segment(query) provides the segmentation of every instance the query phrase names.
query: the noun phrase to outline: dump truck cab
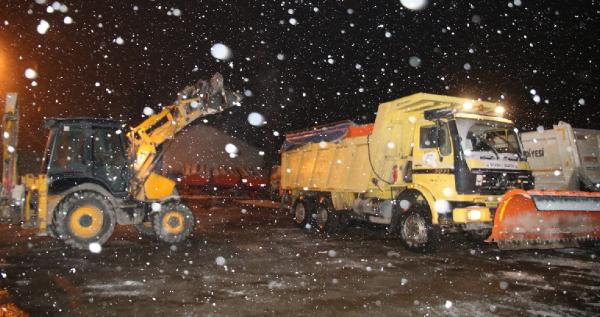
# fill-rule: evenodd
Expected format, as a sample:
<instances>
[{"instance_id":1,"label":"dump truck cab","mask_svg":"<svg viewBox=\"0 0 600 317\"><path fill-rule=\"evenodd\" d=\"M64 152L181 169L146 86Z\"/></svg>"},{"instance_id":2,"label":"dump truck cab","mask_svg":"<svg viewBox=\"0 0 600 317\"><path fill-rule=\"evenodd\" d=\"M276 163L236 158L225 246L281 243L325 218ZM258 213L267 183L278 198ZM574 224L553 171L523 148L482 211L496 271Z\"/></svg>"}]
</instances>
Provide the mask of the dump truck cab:
<instances>
[{"instance_id":1,"label":"dump truck cab","mask_svg":"<svg viewBox=\"0 0 600 317\"><path fill-rule=\"evenodd\" d=\"M431 220L434 225L457 227L470 231L481 231L482 237L489 232L494 211L502 195L512 188L529 189L533 187L533 179L519 140L518 131L510 120L504 118L505 108L499 104L468 99L419 93L380 105L372 136L371 157L374 175L384 175L390 181L386 183L376 177L368 190L377 197L385 198L387 189L396 192L398 197L419 195L426 201L431 213Z\"/></svg>"}]
</instances>

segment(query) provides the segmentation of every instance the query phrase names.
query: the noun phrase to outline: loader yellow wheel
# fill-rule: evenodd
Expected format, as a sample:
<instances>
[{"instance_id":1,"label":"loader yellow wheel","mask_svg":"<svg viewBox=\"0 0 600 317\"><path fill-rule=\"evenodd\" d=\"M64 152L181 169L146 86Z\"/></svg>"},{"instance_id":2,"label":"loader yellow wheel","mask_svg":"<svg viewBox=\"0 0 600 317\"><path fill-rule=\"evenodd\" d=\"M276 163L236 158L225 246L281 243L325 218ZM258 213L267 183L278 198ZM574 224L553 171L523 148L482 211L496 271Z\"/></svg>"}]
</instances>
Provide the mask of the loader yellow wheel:
<instances>
[{"instance_id":1,"label":"loader yellow wheel","mask_svg":"<svg viewBox=\"0 0 600 317\"><path fill-rule=\"evenodd\" d=\"M112 234L116 223L116 217L111 198L94 191L81 191L67 194L61 201L57 207L54 214L53 225L59 239L61 239L67 244L76 248L89 250L92 243L102 244L107 241Z\"/></svg>"},{"instance_id":2,"label":"loader yellow wheel","mask_svg":"<svg viewBox=\"0 0 600 317\"><path fill-rule=\"evenodd\" d=\"M185 229L185 217L183 213L179 211L175 210L171 210L166 213L162 222L163 230L169 233L174 235L179 234Z\"/></svg>"},{"instance_id":3,"label":"loader yellow wheel","mask_svg":"<svg viewBox=\"0 0 600 317\"><path fill-rule=\"evenodd\" d=\"M80 207L79 207L73 211L70 217L69 226L70 231L77 236L85 239L90 238L98 234L102 227L104 219L102 211L96 207L92 205L85 205Z\"/></svg>"},{"instance_id":4,"label":"loader yellow wheel","mask_svg":"<svg viewBox=\"0 0 600 317\"><path fill-rule=\"evenodd\" d=\"M195 217L189 208L182 203L174 201L162 204L161 210L153 214L153 221L152 223L155 233L159 240L170 243L176 243L185 240L193 231L195 224Z\"/></svg>"}]
</instances>

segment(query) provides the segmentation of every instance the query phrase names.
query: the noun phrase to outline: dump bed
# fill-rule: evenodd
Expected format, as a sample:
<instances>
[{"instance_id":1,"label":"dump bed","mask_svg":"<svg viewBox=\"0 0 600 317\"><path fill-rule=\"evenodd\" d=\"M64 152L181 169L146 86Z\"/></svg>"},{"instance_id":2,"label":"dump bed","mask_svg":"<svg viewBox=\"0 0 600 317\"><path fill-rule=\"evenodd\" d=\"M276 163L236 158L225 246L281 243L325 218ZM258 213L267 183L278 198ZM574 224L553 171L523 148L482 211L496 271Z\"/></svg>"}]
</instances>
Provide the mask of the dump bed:
<instances>
[{"instance_id":1,"label":"dump bed","mask_svg":"<svg viewBox=\"0 0 600 317\"><path fill-rule=\"evenodd\" d=\"M358 192L363 192L367 190L371 172L367 149L367 135L372 131L372 125L356 125L352 123L342 123L307 131L303 131L286 135L287 148L282 150L281 189L301 189L315 191ZM300 139L307 141L301 145Z\"/></svg>"}]
</instances>

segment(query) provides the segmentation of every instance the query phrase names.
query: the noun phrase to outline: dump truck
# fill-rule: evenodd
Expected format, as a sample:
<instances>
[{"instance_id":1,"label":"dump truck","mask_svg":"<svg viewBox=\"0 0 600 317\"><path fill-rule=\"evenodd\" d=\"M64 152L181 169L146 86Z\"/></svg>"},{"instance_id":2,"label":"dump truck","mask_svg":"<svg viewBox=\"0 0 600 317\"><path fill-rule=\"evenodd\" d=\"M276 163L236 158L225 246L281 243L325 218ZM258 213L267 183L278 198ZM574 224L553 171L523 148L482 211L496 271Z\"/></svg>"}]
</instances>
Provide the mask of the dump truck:
<instances>
[{"instance_id":1,"label":"dump truck","mask_svg":"<svg viewBox=\"0 0 600 317\"><path fill-rule=\"evenodd\" d=\"M281 152L281 190L293 197L292 210L293 220L300 227L314 227L326 233L337 232L353 219L387 226L390 234L398 235L409 250L426 251L434 249L442 233L464 231L479 239L487 238L491 229L495 211L502 196L512 188L532 189L534 185L533 177L522 150L517 131L512 121L504 117L505 108L499 103L423 93L419 93L380 104L374 124L358 125L351 122L342 122L287 134Z\"/></svg>"},{"instance_id":2,"label":"dump truck","mask_svg":"<svg viewBox=\"0 0 600 317\"><path fill-rule=\"evenodd\" d=\"M529 132L522 132L521 137L525 155L535 178L535 189L543 189L582 191L600 191L600 130L582 129L573 128L569 123L560 122L551 129L538 128L538 130Z\"/></svg>"},{"instance_id":3,"label":"dump truck","mask_svg":"<svg viewBox=\"0 0 600 317\"><path fill-rule=\"evenodd\" d=\"M29 174L22 176L20 182L16 170L18 111L15 94L9 95L3 122L4 173L0 211L3 216L36 228L41 235L50 235L76 248L87 249L103 243L111 236L116 224L134 224L143 235L152 235L165 242L176 243L185 240L193 230L195 223L194 215L180 199L175 188L175 181L159 174L157 164L161 161L163 144L196 119L219 112L239 104L240 96L224 88L222 76L217 73L209 81L201 80L179 92L176 102L164 107L159 113L149 115L141 124L128 128L122 122L100 118L58 118L45 120L45 126L50 130L40 175Z\"/></svg>"}]
</instances>

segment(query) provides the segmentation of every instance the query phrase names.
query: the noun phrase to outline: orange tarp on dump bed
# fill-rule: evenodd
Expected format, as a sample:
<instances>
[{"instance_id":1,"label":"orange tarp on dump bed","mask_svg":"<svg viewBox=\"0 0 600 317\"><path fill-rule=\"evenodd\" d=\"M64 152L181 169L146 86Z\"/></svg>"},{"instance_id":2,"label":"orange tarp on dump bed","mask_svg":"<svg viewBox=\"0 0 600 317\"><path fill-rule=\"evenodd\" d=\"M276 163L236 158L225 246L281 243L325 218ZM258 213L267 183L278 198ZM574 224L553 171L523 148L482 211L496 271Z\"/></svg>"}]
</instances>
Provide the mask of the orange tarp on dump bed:
<instances>
[{"instance_id":1,"label":"orange tarp on dump bed","mask_svg":"<svg viewBox=\"0 0 600 317\"><path fill-rule=\"evenodd\" d=\"M362 136L366 136L372 133L373 128L374 124L366 124L364 125L350 126L346 136L346 138L350 138Z\"/></svg>"}]
</instances>

